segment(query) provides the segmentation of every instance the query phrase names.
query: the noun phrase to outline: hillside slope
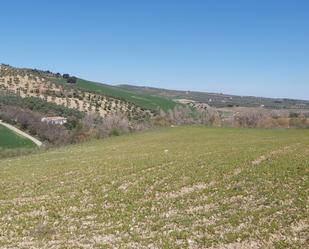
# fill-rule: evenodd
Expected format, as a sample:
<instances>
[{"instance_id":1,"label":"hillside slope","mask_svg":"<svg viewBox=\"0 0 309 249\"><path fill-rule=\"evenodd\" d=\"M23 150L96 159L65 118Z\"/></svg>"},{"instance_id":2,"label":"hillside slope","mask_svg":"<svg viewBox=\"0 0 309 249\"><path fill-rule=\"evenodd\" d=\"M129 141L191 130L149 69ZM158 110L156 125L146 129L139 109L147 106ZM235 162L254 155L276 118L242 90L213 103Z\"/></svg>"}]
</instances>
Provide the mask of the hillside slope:
<instances>
[{"instance_id":1,"label":"hillside slope","mask_svg":"<svg viewBox=\"0 0 309 249\"><path fill-rule=\"evenodd\" d=\"M45 153L7 160L0 160L0 248L304 248L308 241L308 177L309 153L308 130L223 129L199 127L180 127L139 134L130 135L53 150Z\"/></svg>"},{"instance_id":2,"label":"hillside slope","mask_svg":"<svg viewBox=\"0 0 309 249\"><path fill-rule=\"evenodd\" d=\"M90 91L116 98L122 99L129 102L137 105L146 109L152 110L156 110L161 109L167 111L175 107L176 103L170 99L159 96L147 94L140 93L137 91L132 91L123 89L118 87L86 80L81 79L77 78L77 81L75 85L78 89L81 89L86 91ZM57 83L67 84L65 79L52 77L51 80Z\"/></svg>"},{"instance_id":3,"label":"hillside slope","mask_svg":"<svg viewBox=\"0 0 309 249\"><path fill-rule=\"evenodd\" d=\"M103 117L117 113L122 113L131 118L140 119L138 118L150 116L152 111L127 101L120 97L117 98L109 96L108 93L92 91L91 87L87 89L76 88L73 84L59 84L50 77L51 73L46 73L45 71L41 71L29 69L20 69L5 65L0 65L0 91L4 91L12 93L23 98L28 97L34 97L42 99L47 102L49 102L69 108L88 113L96 113Z\"/></svg>"},{"instance_id":4,"label":"hillside slope","mask_svg":"<svg viewBox=\"0 0 309 249\"><path fill-rule=\"evenodd\" d=\"M301 100L281 98L269 98L249 96L240 96L227 94L217 93L190 91L173 90L157 88L127 85L119 85L118 87L125 90L137 92L141 94L156 96L160 96L171 99L176 100L180 100L184 99L199 102L206 103L212 106L217 107L230 107L234 106L247 107L258 107L263 106L267 108L278 109L309 109L309 100Z\"/></svg>"}]
</instances>

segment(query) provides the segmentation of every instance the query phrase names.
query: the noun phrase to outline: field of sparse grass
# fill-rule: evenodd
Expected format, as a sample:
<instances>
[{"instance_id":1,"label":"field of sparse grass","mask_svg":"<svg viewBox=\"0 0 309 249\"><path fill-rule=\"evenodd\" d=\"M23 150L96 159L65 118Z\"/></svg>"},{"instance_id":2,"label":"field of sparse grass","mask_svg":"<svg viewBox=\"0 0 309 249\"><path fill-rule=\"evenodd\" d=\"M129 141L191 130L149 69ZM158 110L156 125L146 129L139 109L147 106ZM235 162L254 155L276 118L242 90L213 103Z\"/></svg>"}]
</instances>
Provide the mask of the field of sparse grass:
<instances>
[{"instance_id":1,"label":"field of sparse grass","mask_svg":"<svg viewBox=\"0 0 309 249\"><path fill-rule=\"evenodd\" d=\"M13 159L0 160L0 248L257 248L305 248L308 244L309 130L273 130L190 127L177 127L144 133L127 135L53 150L44 153Z\"/></svg>"},{"instance_id":2,"label":"field of sparse grass","mask_svg":"<svg viewBox=\"0 0 309 249\"><path fill-rule=\"evenodd\" d=\"M88 91L92 91L101 94L116 98L119 98L137 105L143 108L151 110L156 110L159 108L166 111L174 108L176 104L175 102L169 99L163 97L150 95L151 94L144 94L126 90L116 87L104 84L94 82L81 79L77 79L77 81L74 85L80 89ZM67 84L66 79L60 78L52 78L52 82L63 84Z\"/></svg>"},{"instance_id":3,"label":"field of sparse grass","mask_svg":"<svg viewBox=\"0 0 309 249\"><path fill-rule=\"evenodd\" d=\"M16 134L7 128L1 125L0 126L0 148L1 150L6 149L25 148L34 148L35 146L32 141L21 136L17 134Z\"/></svg>"}]
</instances>

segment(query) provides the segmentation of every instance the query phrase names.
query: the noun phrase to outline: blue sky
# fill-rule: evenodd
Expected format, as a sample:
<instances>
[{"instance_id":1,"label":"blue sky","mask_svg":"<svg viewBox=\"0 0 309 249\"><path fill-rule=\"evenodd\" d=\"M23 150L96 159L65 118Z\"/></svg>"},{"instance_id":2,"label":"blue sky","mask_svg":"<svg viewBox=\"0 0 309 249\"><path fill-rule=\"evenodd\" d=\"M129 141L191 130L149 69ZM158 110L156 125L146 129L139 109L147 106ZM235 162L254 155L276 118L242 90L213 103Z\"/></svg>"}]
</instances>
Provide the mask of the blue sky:
<instances>
[{"instance_id":1,"label":"blue sky","mask_svg":"<svg viewBox=\"0 0 309 249\"><path fill-rule=\"evenodd\" d=\"M176 89L231 93L232 94L309 99L309 1L293 0L224 0L183 1L179 0L151 1L117 1L91 0L77 1L10 0L1 2L0 62L22 67L32 67L76 75L87 79L114 84L124 83Z\"/></svg>"}]
</instances>

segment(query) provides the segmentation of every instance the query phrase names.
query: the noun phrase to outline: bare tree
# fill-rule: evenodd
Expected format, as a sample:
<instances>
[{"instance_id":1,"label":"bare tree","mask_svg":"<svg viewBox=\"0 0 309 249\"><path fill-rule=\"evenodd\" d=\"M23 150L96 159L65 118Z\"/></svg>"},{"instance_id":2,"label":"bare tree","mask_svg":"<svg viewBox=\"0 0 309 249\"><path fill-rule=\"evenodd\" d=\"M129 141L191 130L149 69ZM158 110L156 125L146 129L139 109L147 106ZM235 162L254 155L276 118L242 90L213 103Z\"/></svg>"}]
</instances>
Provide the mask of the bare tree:
<instances>
[{"instance_id":1,"label":"bare tree","mask_svg":"<svg viewBox=\"0 0 309 249\"><path fill-rule=\"evenodd\" d=\"M124 115L119 113L117 114L116 114L103 118L102 121L98 127L100 136L103 137L109 136L112 135L118 135L122 133L125 133L129 131L129 121L127 117Z\"/></svg>"},{"instance_id":2,"label":"bare tree","mask_svg":"<svg viewBox=\"0 0 309 249\"><path fill-rule=\"evenodd\" d=\"M234 118L236 123L241 127L246 127L253 128L258 127L258 126L267 116L265 112L265 111L257 109L250 109L252 110L248 110L234 114Z\"/></svg>"}]
</instances>

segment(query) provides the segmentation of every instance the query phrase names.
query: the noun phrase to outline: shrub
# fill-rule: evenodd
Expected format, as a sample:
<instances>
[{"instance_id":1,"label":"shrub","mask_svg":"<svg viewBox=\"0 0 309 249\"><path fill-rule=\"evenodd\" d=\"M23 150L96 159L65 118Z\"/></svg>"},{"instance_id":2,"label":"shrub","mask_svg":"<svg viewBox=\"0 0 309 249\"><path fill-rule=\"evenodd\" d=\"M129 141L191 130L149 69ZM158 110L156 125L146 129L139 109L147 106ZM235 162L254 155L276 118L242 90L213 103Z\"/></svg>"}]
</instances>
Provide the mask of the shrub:
<instances>
[{"instance_id":1,"label":"shrub","mask_svg":"<svg viewBox=\"0 0 309 249\"><path fill-rule=\"evenodd\" d=\"M129 122L126 116L122 114L116 114L103 118L96 114L87 114L83 119L80 124L80 126L75 129L72 133L71 140L73 142L79 142L88 140L94 138L102 138L112 136L118 136L124 133L134 130L129 126Z\"/></svg>"},{"instance_id":2,"label":"shrub","mask_svg":"<svg viewBox=\"0 0 309 249\"><path fill-rule=\"evenodd\" d=\"M292 118L297 118L301 115L299 113L291 112L290 111L289 117Z\"/></svg>"},{"instance_id":3,"label":"shrub","mask_svg":"<svg viewBox=\"0 0 309 249\"><path fill-rule=\"evenodd\" d=\"M259 125L267 116L264 110L252 109L251 110L247 110L242 112L239 112L234 115L234 119L236 123L237 126L242 127L255 128L259 126Z\"/></svg>"},{"instance_id":4,"label":"shrub","mask_svg":"<svg viewBox=\"0 0 309 249\"><path fill-rule=\"evenodd\" d=\"M74 77L70 77L67 79L67 83L75 84L77 82L77 78L73 76Z\"/></svg>"},{"instance_id":5,"label":"shrub","mask_svg":"<svg viewBox=\"0 0 309 249\"><path fill-rule=\"evenodd\" d=\"M129 122L128 118L124 115L120 114L116 114L103 118L99 126L98 126L100 137L104 137L116 134L120 135L120 134L129 132ZM117 131L117 132L115 131L116 129Z\"/></svg>"},{"instance_id":6,"label":"shrub","mask_svg":"<svg viewBox=\"0 0 309 249\"><path fill-rule=\"evenodd\" d=\"M120 134L120 132L117 128L113 128L110 134L110 135L115 136L119 136Z\"/></svg>"},{"instance_id":7,"label":"shrub","mask_svg":"<svg viewBox=\"0 0 309 249\"><path fill-rule=\"evenodd\" d=\"M213 108L209 107L206 109L198 109L187 107L181 106L177 106L172 110L170 110L166 113L162 111L160 111L159 115L155 116L153 121L155 125L163 126L172 124L179 125L200 124L211 125L218 124L220 121L219 115L217 111Z\"/></svg>"},{"instance_id":8,"label":"shrub","mask_svg":"<svg viewBox=\"0 0 309 249\"><path fill-rule=\"evenodd\" d=\"M292 128L308 128L308 126L309 128L308 123L306 118L290 118L289 125Z\"/></svg>"}]
</instances>

